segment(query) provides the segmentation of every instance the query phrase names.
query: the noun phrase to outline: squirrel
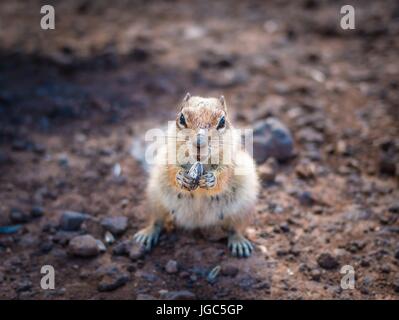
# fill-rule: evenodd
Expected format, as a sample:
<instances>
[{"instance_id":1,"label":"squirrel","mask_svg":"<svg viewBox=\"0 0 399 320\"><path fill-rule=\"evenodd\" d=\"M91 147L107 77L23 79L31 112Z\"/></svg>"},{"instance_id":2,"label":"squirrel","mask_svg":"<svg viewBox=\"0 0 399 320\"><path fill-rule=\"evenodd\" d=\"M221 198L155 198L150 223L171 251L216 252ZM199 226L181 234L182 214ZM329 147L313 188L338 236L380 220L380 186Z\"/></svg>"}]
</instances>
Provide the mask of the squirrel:
<instances>
[{"instance_id":1,"label":"squirrel","mask_svg":"<svg viewBox=\"0 0 399 320\"><path fill-rule=\"evenodd\" d=\"M254 249L252 243L244 236L244 232L254 211L258 193L259 185L255 163L251 155L240 147L241 141L231 134L233 127L228 116L225 98L205 98L191 95L187 93L180 106L180 110L168 133L167 140L175 142L161 147L157 155L158 160L151 170L146 193L148 204L149 223L147 227L137 232L134 236L135 241L141 244L148 251L157 244L161 232L166 222L169 218L178 226L186 229L205 228L217 226L221 227L228 232L228 247L232 255L238 257L249 257ZM187 155L187 150L181 146L187 146L194 153L196 161L177 162L167 161L170 154L178 156ZM193 168L199 176L192 175ZM226 155L227 160L219 160ZM176 151L171 150L170 145L174 147ZM210 161L211 158L220 161Z\"/></svg>"}]
</instances>

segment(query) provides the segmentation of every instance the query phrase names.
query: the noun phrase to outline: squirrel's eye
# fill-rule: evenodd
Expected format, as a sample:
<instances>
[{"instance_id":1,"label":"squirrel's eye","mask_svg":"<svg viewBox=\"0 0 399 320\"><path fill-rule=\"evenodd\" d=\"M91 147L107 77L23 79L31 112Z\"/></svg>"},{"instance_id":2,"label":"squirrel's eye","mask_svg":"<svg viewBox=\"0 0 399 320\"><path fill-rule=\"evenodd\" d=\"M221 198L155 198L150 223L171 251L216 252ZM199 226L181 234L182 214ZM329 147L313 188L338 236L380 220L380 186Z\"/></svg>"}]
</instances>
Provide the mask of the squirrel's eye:
<instances>
[{"instance_id":1,"label":"squirrel's eye","mask_svg":"<svg viewBox=\"0 0 399 320\"><path fill-rule=\"evenodd\" d=\"M185 127L187 126L185 118L183 114L181 114L179 120L180 125L184 126Z\"/></svg>"},{"instance_id":2,"label":"squirrel's eye","mask_svg":"<svg viewBox=\"0 0 399 320\"><path fill-rule=\"evenodd\" d=\"M225 127L225 118L223 115L222 117L219 121L218 125L217 126L217 130L221 129Z\"/></svg>"}]
</instances>

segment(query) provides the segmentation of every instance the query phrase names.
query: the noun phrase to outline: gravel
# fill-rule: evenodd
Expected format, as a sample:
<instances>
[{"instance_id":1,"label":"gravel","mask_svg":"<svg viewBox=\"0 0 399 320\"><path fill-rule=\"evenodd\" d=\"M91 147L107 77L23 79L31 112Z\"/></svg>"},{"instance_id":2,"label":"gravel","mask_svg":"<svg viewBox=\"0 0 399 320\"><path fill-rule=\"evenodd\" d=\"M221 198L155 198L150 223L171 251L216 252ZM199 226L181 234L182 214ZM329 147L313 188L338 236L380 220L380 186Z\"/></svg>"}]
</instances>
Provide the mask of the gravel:
<instances>
[{"instance_id":1,"label":"gravel","mask_svg":"<svg viewBox=\"0 0 399 320\"><path fill-rule=\"evenodd\" d=\"M62 215L60 219L59 226L61 230L68 231L75 231L79 230L83 222L89 218L89 215L84 213L77 212L71 211L65 211Z\"/></svg>"},{"instance_id":2,"label":"gravel","mask_svg":"<svg viewBox=\"0 0 399 320\"><path fill-rule=\"evenodd\" d=\"M77 236L72 239L69 244L69 251L71 255L82 257L92 257L96 256L100 253L101 249L99 246L98 241L100 240L96 240L93 236L89 235L83 235L81 236Z\"/></svg>"}]
</instances>

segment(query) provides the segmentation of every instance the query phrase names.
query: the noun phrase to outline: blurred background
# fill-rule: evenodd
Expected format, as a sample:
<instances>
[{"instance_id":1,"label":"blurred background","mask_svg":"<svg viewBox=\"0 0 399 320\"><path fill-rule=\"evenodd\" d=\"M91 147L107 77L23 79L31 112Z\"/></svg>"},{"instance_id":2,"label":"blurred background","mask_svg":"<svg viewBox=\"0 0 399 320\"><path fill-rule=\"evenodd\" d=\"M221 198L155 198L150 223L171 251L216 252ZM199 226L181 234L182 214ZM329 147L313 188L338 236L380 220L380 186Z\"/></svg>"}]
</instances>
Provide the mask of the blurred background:
<instances>
[{"instance_id":1,"label":"blurred background","mask_svg":"<svg viewBox=\"0 0 399 320\"><path fill-rule=\"evenodd\" d=\"M4 0L0 8L0 299L217 299L332 299L398 299L399 223L399 137L398 133L399 39L399 6L397 1L322 1L313 0L233 1L12 1ZM141 151L131 147L149 128L158 127L175 118L178 104L188 90L193 95L226 97L230 115L236 126L256 129L254 150L262 181L262 189L254 223L247 232L258 248L248 261L229 257L222 235L178 232L162 236L160 245L149 255L142 255L129 240L145 221L144 191L147 175L140 162ZM40 289L40 267L45 264L53 265L56 271L56 289L47 291ZM349 3L355 7L355 30L341 30L340 7ZM347 291L340 287L342 265L352 265L356 274L356 289ZM55 7L55 30L42 30L40 9L46 3ZM208 279L209 272L220 265L221 270L216 279Z\"/></svg>"}]
</instances>

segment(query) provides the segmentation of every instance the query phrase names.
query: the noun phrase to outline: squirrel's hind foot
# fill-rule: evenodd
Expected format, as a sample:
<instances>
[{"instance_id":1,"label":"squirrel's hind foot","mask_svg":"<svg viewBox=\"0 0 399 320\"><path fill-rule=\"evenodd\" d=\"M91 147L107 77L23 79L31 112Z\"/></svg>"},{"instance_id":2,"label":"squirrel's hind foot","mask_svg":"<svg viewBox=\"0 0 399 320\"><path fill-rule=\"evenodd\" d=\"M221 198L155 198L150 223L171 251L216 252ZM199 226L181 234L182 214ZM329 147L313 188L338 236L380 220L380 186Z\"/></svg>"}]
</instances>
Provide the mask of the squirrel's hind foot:
<instances>
[{"instance_id":1,"label":"squirrel's hind foot","mask_svg":"<svg viewBox=\"0 0 399 320\"><path fill-rule=\"evenodd\" d=\"M236 233L231 235L228 238L228 247L232 255L236 257L243 258L245 258L250 257L254 248L251 242L243 236L239 234Z\"/></svg>"},{"instance_id":2,"label":"squirrel's hind foot","mask_svg":"<svg viewBox=\"0 0 399 320\"><path fill-rule=\"evenodd\" d=\"M146 251L150 251L158 242L159 238L162 228L161 226L155 224L145 228L137 232L134 236L134 240L142 245L143 245L146 250Z\"/></svg>"}]
</instances>

